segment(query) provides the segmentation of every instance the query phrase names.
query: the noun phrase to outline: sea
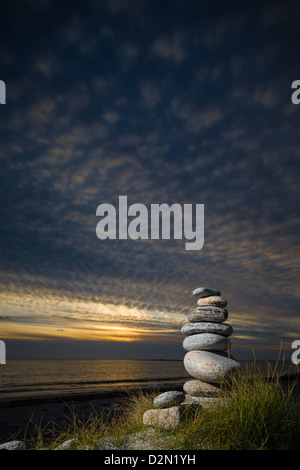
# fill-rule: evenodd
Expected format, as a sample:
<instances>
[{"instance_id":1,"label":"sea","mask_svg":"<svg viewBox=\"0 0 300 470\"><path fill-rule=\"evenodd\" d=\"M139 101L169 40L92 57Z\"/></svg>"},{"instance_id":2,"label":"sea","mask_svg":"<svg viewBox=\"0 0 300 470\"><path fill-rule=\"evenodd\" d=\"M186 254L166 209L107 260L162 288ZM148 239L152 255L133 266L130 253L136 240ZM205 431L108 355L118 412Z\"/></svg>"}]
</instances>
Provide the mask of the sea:
<instances>
[{"instance_id":1,"label":"sea","mask_svg":"<svg viewBox=\"0 0 300 470\"><path fill-rule=\"evenodd\" d=\"M182 360L46 360L8 360L6 364L0 364L0 405L5 402L19 399L55 396L59 397L70 395L75 397L86 396L95 396L116 395L124 391L134 389L151 389L167 387L180 387L186 381L192 378L186 371ZM278 370L287 373L294 373L298 370L290 363L276 365L275 361L258 361L256 365L263 370ZM240 361L243 367L251 361Z\"/></svg>"},{"instance_id":2,"label":"sea","mask_svg":"<svg viewBox=\"0 0 300 470\"><path fill-rule=\"evenodd\" d=\"M30 398L54 395L60 396L71 395L76 396L85 395L102 395L109 394L113 395L128 389L138 389L151 388L171 384L180 384L189 377L184 368L182 361L156 360L44 360L10 360L5 364L0 364L0 403L9 399Z\"/></svg>"}]
</instances>

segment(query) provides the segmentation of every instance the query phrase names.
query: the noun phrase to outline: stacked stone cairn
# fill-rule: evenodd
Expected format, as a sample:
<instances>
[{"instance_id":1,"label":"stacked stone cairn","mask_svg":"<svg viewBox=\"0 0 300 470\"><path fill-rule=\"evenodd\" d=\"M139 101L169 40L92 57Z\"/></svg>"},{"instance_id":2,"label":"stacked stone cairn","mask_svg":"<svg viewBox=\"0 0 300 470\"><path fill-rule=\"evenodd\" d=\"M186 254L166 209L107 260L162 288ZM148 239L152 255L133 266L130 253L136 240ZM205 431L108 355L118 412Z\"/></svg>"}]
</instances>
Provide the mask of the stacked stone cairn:
<instances>
[{"instance_id":1,"label":"stacked stone cairn","mask_svg":"<svg viewBox=\"0 0 300 470\"><path fill-rule=\"evenodd\" d=\"M228 337L232 335L233 331L232 327L228 324L224 322L228 319L227 300L221 297L220 291L213 289L201 287L194 290L193 294L197 299L197 306L188 316L188 322L183 325L181 331L186 337L183 342L183 348L188 351L184 358L184 366L186 370L194 379L186 382L183 387L186 393L185 404L199 404L203 406L212 404L219 400L220 390L220 383L224 377L226 377L240 368L240 364L229 354L231 343Z\"/></svg>"},{"instance_id":2,"label":"stacked stone cairn","mask_svg":"<svg viewBox=\"0 0 300 470\"><path fill-rule=\"evenodd\" d=\"M240 364L228 354L232 343L228 338L233 332L232 326L224 322L228 319L227 300L221 297L220 292L211 288L201 287L194 290L193 294L197 299L197 306L188 316L188 322L182 326L181 333L186 336L183 342L183 348L188 351L184 358L184 366L186 370L193 378L184 384L183 391L167 391L157 396L153 403L155 408L145 412L143 416L143 424L148 425L157 425L165 429L169 429L178 425L180 421L189 418L196 405L207 406L219 402L220 384L223 378L231 374L240 368Z\"/></svg>"}]
</instances>

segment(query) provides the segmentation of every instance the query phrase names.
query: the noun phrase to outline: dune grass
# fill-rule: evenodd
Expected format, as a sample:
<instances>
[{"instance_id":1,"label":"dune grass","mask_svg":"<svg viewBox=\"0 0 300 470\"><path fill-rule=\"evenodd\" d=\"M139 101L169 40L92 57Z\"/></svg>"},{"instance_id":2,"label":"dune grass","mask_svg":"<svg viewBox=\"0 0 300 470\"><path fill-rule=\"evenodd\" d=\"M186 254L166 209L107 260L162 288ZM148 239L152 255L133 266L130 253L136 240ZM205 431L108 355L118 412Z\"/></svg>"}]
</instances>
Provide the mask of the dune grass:
<instances>
[{"instance_id":1,"label":"dune grass","mask_svg":"<svg viewBox=\"0 0 300 470\"><path fill-rule=\"evenodd\" d=\"M271 380L267 380L259 371L242 371L233 377L230 384L223 383L221 396L229 398L229 404L212 407L200 410L193 424L194 429L190 429L187 435L192 444L192 434L200 434L204 445L209 449L232 450L277 450L300 449L299 404L299 399L293 395L294 383L284 387L278 376L273 376Z\"/></svg>"},{"instance_id":2,"label":"dune grass","mask_svg":"<svg viewBox=\"0 0 300 470\"><path fill-rule=\"evenodd\" d=\"M187 421L183 422L175 429L167 431L155 426L149 434L154 450L159 442L166 450L194 450L198 449L219 450L300 450L300 431L299 396L294 391L297 381L290 383L283 383L280 379L280 371L273 370L269 381L255 366L251 369L242 370L231 378L230 382L223 381L221 386L220 397L229 399L228 403L221 402L207 408L198 406L194 408L193 415ZM90 415L87 420L83 420L74 414L72 420L63 422L59 428L53 428L52 439L47 436L47 448L53 449L66 440L74 438L74 449L95 448L102 448L104 441L126 450L126 441L124 437L129 435L140 436L148 429L143 423L143 413L153 407L153 400L158 392L146 393L141 391L124 398L121 408L111 407L109 419L100 415L95 412ZM31 437L29 445L36 449L45 447L44 430L37 427L35 435Z\"/></svg>"}]
</instances>

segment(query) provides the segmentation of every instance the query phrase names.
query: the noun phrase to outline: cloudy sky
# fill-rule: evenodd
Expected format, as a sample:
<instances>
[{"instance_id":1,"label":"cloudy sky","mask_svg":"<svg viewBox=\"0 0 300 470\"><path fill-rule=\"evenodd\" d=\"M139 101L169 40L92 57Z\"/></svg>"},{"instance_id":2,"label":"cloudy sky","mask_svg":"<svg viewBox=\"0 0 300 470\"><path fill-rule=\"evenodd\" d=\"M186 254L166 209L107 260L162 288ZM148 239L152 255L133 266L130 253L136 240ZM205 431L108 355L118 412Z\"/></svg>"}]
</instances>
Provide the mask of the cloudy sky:
<instances>
[{"instance_id":1,"label":"cloudy sky","mask_svg":"<svg viewBox=\"0 0 300 470\"><path fill-rule=\"evenodd\" d=\"M94 0L69 2L50 0L11 0L1 3L0 79L6 83L6 104L0 106L0 199L1 228L0 245L0 336L7 344L7 358L183 358L181 327L196 304L191 292L200 285L219 289L228 302L229 322L233 328L232 354L238 358L272 358L277 357L280 346L289 356L292 341L300 338L299 308L300 292L299 130L300 108L291 102L292 82L300 78L299 61L300 9L296 1L239 2L128 0ZM151 204L205 204L205 240L202 250L186 251L184 240L100 239L96 236L97 206L107 202L117 208L120 195L127 196L129 205L140 202L150 209Z\"/></svg>"}]
</instances>

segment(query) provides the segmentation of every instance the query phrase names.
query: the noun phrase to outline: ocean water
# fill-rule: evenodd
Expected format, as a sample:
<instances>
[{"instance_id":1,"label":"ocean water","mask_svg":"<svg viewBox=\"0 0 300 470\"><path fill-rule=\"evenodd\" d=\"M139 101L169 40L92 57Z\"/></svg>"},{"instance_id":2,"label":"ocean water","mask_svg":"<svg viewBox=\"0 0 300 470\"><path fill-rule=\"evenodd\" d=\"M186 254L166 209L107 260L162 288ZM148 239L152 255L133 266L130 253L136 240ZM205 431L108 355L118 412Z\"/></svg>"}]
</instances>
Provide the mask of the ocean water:
<instances>
[{"instance_id":1,"label":"ocean water","mask_svg":"<svg viewBox=\"0 0 300 470\"><path fill-rule=\"evenodd\" d=\"M93 393L116 392L131 388L137 388L154 387L158 384L182 383L189 376L185 370L182 361L148 360L10 360L4 365L0 365L0 402L8 398L34 397L48 395L59 395L72 394L76 395Z\"/></svg>"},{"instance_id":2,"label":"ocean water","mask_svg":"<svg viewBox=\"0 0 300 470\"><path fill-rule=\"evenodd\" d=\"M135 388L152 388L156 386L181 385L186 381L193 378L185 370L182 360L175 361L163 360L29 360L10 360L4 365L0 365L0 404L8 399L32 398L36 397L72 395L76 396L94 394L113 393ZM280 365L276 369L295 373L295 366L291 371L290 364ZM268 368L266 361L257 361L257 366L266 372ZM275 366L275 361L268 362L272 372ZM243 367L253 361L240 361Z\"/></svg>"}]
</instances>

